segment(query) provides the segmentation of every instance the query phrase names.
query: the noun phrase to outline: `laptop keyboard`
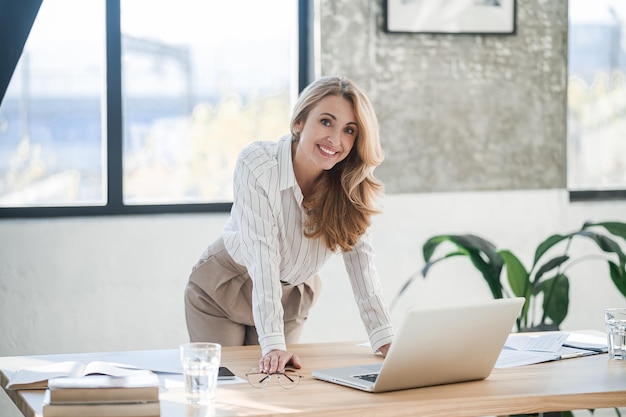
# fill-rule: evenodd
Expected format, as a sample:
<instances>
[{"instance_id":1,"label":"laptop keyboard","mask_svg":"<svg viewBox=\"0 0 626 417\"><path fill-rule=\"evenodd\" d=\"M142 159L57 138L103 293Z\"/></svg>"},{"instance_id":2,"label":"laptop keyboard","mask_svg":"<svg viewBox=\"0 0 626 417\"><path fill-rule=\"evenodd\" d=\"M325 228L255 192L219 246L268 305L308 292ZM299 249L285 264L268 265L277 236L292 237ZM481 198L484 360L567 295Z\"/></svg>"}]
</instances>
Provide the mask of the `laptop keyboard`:
<instances>
[{"instance_id":1,"label":"laptop keyboard","mask_svg":"<svg viewBox=\"0 0 626 417\"><path fill-rule=\"evenodd\" d=\"M357 375L353 376L356 378L371 382L375 382L379 374L377 373L370 373L372 374Z\"/></svg>"}]
</instances>

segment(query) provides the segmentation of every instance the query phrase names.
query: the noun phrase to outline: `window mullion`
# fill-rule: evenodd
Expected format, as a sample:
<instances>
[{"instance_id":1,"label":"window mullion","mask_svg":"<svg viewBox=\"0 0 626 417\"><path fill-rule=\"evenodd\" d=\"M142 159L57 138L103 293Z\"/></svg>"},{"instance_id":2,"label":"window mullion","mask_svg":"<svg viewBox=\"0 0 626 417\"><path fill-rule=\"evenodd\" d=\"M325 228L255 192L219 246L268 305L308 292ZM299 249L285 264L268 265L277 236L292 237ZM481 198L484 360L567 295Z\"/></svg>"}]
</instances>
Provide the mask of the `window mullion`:
<instances>
[{"instance_id":1,"label":"window mullion","mask_svg":"<svg viewBox=\"0 0 626 417\"><path fill-rule=\"evenodd\" d=\"M106 131L105 135L107 170L106 177L107 205L112 212L123 211L123 156L122 97L121 39L120 6L120 0L106 0L106 17L107 21L106 28L107 33L106 58Z\"/></svg>"}]
</instances>

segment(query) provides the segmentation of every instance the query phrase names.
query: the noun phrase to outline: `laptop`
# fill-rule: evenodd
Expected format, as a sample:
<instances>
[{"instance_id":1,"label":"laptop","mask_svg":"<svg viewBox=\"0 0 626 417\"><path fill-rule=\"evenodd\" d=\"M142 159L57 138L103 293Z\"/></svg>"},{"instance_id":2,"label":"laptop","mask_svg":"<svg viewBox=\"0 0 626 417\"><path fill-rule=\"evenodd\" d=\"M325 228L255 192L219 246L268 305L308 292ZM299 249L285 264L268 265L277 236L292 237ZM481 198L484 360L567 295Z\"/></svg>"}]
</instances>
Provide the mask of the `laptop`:
<instances>
[{"instance_id":1,"label":"laptop","mask_svg":"<svg viewBox=\"0 0 626 417\"><path fill-rule=\"evenodd\" d=\"M434 308L413 308L408 311L385 359L379 364L322 369L311 372L314 378L369 392L383 392L445 384L484 379L489 376L524 304L524 297L496 299L480 303Z\"/></svg>"}]
</instances>

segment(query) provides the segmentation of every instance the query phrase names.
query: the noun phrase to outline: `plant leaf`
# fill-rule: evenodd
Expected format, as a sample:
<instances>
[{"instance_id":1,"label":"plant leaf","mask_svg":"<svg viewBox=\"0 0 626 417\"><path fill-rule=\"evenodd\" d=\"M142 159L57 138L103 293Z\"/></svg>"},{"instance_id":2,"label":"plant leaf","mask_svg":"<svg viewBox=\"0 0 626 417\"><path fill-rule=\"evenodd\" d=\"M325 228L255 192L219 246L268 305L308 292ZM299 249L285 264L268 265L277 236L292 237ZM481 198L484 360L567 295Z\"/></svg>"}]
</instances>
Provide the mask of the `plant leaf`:
<instances>
[{"instance_id":1,"label":"plant leaf","mask_svg":"<svg viewBox=\"0 0 626 417\"><path fill-rule=\"evenodd\" d=\"M537 264L538 260L551 248L563 240L571 238L573 234L569 234L565 235L556 234L547 238L547 239L540 243L536 250L533 263L533 266Z\"/></svg>"},{"instance_id":2,"label":"plant leaf","mask_svg":"<svg viewBox=\"0 0 626 417\"><path fill-rule=\"evenodd\" d=\"M489 256L489 254L495 254L495 245L485 239L475 235L471 234L467 234L465 235L452 235L451 237L455 243L461 247L472 248L483 252Z\"/></svg>"},{"instance_id":3,"label":"plant leaf","mask_svg":"<svg viewBox=\"0 0 626 417\"><path fill-rule=\"evenodd\" d=\"M562 255L551 259L539 268L535 274L534 282L536 286L543 275L548 272L561 265L565 262L571 258L567 255Z\"/></svg>"},{"instance_id":4,"label":"plant leaf","mask_svg":"<svg viewBox=\"0 0 626 417\"><path fill-rule=\"evenodd\" d=\"M506 267L508 281L514 295L518 297L528 297L530 294L530 284L529 275L522 263L510 250L502 250L497 253L499 253Z\"/></svg>"},{"instance_id":5,"label":"plant leaf","mask_svg":"<svg viewBox=\"0 0 626 417\"><path fill-rule=\"evenodd\" d=\"M543 307L544 313L542 319L542 323L545 323L547 317L558 327L567 316L569 303L569 281L568 277L562 274L560 274L553 277L542 281L539 286L539 291L544 293L543 302Z\"/></svg>"},{"instance_id":6,"label":"plant leaf","mask_svg":"<svg viewBox=\"0 0 626 417\"><path fill-rule=\"evenodd\" d=\"M458 250L449 254L438 260L436 262L451 256L458 256L459 252L468 257L473 264L480 272L487 283L494 298L503 298L502 287L500 280L500 276L503 263L501 258L495 249L495 245L485 239L475 235L468 234L466 235L440 235L432 237L425 242L422 249L424 258L427 263L423 270L426 274L432 265L428 264L435 251L440 244L447 241L452 243L456 246Z\"/></svg>"},{"instance_id":7,"label":"plant leaf","mask_svg":"<svg viewBox=\"0 0 626 417\"><path fill-rule=\"evenodd\" d=\"M588 230L585 230L578 233L582 236L588 237L594 241L602 251L617 254L620 260L620 264L622 265L626 264L626 256L617 242L607 236Z\"/></svg>"},{"instance_id":8,"label":"plant leaf","mask_svg":"<svg viewBox=\"0 0 626 417\"><path fill-rule=\"evenodd\" d=\"M480 270L491 291L494 298L503 298L503 291L500 279L503 265L503 261L500 255L496 250L495 245L481 237L470 234L462 235L453 236L457 245L466 249L471 260L475 267Z\"/></svg>"},{"instance_id":9,"label":"plant leaf","mask_svg":"<svg viewBox=\"0 0 626 417\"><path fill-rule=\"evenodd\" d=\"M503 261L506 268L508 281L514 295L520 297L524 297L526 301L523 306L517 321L517 326L518 330L521 328L522 324L527 322L528 318L528 311L530 307L530 301L532 296L531 285L529 278L529 274L518 258L509 250L501 250L499 253Z\"/></svg>"},{"instance_id":10,"label":"plant leaf","mask_svg":"<svg viewBox=\"0 0 626 417\"><path fill-rule=\"evenodd\" d=\"M498 299L503 297L503 291L500 279L503 264L501 260L494 264L492 263L485 262L478 251L474 250L468 250L468 255L471 261L480 272L487 283L494 298Z\"/></svg>"},{"instance_id":11,"label":"plant leaf","mask_svg":"<svg viewBox=\"0 0 626 417\"><path fill-rule=\"evenodd\" d=\"M626 297L626 272L625 268L621 268L612 261L608 261L609 265L611 279L619 291Z\"/></svg>"},{"instance_id":12,"label":"plant leaf","mask_svg":"<svg viewBox=\"0 0 626 417\"><path fill-rule=\"evenodd\" d=\"M423 255L425 262L429 262L437 247L442 243L450 239L448 235L439 235L430 238L425 242L422 248Z\"/></svg>"},{"instance_id":13,"label":"plant leaf","mask_svg":"<svg viewBox=\"0 0 626 417\"><path fill-rule=\"evenodd\" d=\"M443 260L456 256L466 256L468 255L464 252L457 251L455 252L451 252L439 258L430 261L425 264L421 271L421 275L425 278L428 272L434 264L435 264Z\"/></svg>"},{"instance_id":14,"label":"plant leaf","mask_svg":"<svg viewBox=\"0 0 626 417\"><path fill-rule=\"evenodd\" d=\"M598 223L585 223L582 229L587 229L587 228L596 226L603 227L610 233L614 235L618 236L626 240L626 223L620 222L600 222Z\"/></svg>"}]
</instances>

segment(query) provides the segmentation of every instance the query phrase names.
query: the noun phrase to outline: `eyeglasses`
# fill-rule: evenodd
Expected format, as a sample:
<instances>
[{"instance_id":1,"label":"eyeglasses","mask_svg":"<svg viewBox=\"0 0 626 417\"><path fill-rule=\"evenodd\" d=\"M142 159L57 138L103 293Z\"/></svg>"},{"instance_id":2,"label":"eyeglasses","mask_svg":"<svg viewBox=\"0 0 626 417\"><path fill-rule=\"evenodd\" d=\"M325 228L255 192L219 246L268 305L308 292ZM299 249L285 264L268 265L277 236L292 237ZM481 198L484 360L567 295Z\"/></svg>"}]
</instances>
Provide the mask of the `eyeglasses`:
<instances>
[{"instance_id":1,"label":"eyeglasses","mask_svg":"<svg viewBox=\"0 0 626 417\"><path fill-rule=\"evenodd\" d=\"M271 373L261 372L256 368L248 372L246 375L248 381L254 388L265 388L274 375L280 386L286 389L293 389L299 384L301 377L295 370L287 368L282 372L277 372Z\"/></svg>"}]
</instances>

